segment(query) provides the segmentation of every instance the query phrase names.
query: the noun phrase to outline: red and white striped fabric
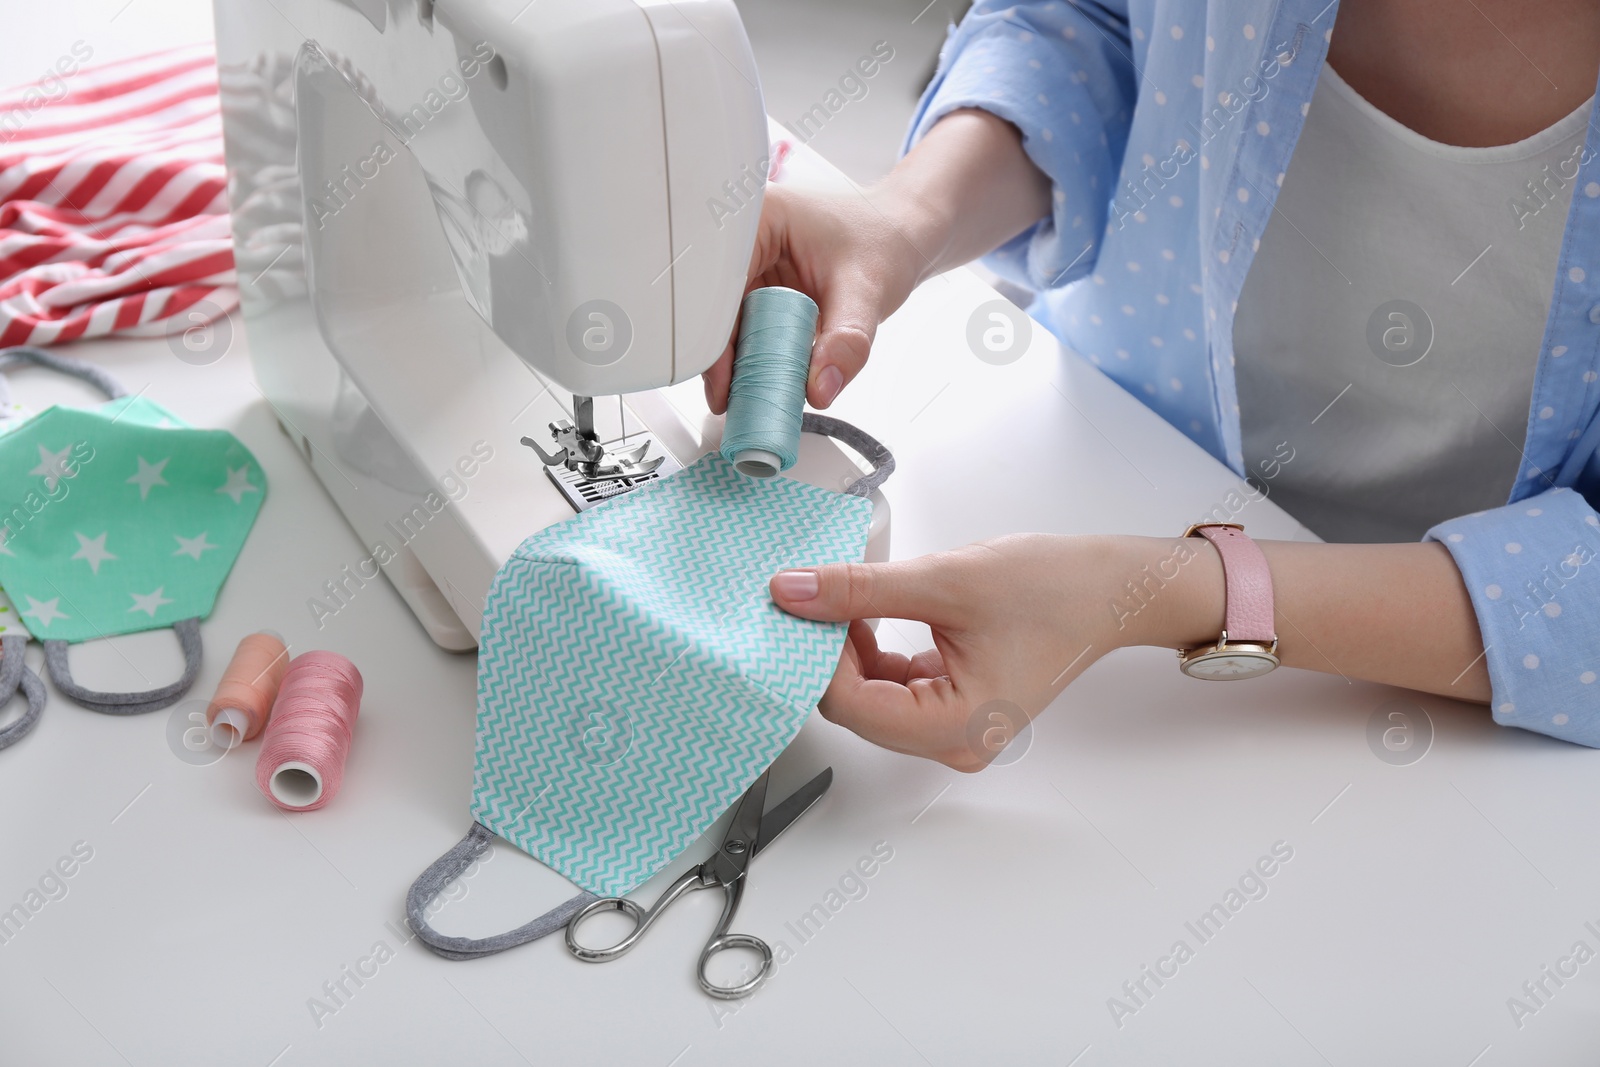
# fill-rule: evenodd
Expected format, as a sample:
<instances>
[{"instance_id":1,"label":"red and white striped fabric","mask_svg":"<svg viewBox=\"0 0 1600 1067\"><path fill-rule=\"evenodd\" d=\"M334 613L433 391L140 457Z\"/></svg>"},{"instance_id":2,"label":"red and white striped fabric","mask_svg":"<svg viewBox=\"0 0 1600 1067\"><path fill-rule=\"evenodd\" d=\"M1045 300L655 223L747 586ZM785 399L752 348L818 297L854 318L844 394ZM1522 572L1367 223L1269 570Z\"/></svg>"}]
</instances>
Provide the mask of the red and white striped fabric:
<instances>
[{"instance_id":1,"label":"red and white striped fabric","mask_svg":"<svg viewBox=\"0 0 1600 1067\"><path fill-rule=\"evenodd\" d=\"M81 69L66 56L56 72L31 85L0 91L0 346L53 343L103 335L157 336L183 328L167 321L192 308L181 324L192 327L195 312L211 318L236 308L238 295L229 223L214 49L203 44Z\"/></svg>"}]
</instances>

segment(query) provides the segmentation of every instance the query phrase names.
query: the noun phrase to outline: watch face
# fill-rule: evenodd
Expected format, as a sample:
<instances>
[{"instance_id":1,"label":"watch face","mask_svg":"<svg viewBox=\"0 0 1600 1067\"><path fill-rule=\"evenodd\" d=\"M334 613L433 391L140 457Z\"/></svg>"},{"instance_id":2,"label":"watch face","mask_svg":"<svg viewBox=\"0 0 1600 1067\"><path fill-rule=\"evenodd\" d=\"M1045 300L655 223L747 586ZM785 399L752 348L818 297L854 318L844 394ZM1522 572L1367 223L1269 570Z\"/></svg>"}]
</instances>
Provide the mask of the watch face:
<instances>
[{"instance_id":1,"label":"watch face","mask_svg":"<svg viewBox=\"0 0 1600 1067\"><path fill-rule=\"evenodd\" d=\"M1246 651L1225 650L1187 659L1182 665L1184 672L1191 676L1208 680L1235 680L1256 677L1268 673L1278 665L1276 659L1268 655Z\"/></svg>"}]
</instances>

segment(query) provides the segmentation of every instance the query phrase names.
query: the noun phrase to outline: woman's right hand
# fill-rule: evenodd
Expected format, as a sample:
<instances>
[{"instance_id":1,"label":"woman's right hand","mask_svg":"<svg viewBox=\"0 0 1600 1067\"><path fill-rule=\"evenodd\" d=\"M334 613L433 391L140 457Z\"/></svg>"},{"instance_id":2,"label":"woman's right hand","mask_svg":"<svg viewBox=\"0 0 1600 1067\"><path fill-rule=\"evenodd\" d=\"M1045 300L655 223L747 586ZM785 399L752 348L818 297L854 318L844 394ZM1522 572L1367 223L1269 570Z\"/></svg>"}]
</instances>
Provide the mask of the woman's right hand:
<instances>
[{"instance_id":1,"label":"woman's right hand","mask_svg":"<svg viewBox=\"0 0 1600 1067\"><path fill-rule=\"evenodd\" d=\"M879 323L897 310L920 281L986 253L1050 214L1050 182L1025 155L1018 129L989 112L965 107L942 117L882 182L858 192L822 195L773 184L767 187L746 290L779 284L806 293L819 304L820 318L807 381L807 400L814 408L827 408L864 366ZM714 414L726 411L737 329L719 359L704 375L707 401Z\"/></svg>"},{"instance_id":2,"label":"woman's right hand","mask_svg":"<svg viewBox=\"0 0 1600 1067\"><path fill-rule=\"evenodd\" d=\"M811 296L819 306L819 322L807 381L807 401L818 410L829 407L844 386L864 368L878 324L901 305L930 265L914 245L905 221L891 217L902 214L871 193L824 195L773 185L767 187L746 290L767 286L787 286ZM707 402L714 413L726 411L737 329L719 359L704 375Z\"/></svg>"}]
</instances>

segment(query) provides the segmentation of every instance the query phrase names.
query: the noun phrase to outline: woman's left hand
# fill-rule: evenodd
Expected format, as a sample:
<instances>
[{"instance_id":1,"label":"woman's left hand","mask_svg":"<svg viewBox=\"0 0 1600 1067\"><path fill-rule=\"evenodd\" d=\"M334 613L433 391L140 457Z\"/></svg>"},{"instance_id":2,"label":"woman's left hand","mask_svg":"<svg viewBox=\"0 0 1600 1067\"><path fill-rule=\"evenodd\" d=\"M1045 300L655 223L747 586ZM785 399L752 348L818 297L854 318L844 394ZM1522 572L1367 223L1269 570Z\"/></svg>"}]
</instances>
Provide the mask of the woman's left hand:
<instances>
[{"instance_id":1,"label":"woman's left hand","mask_svg":"<svg viewBox=\"0 0 1600 1067\"><path fill-rule=\"evenodd\" d=\"M1069 537L1033 534L1009 536L903 562L841 564L781 572L769 582L773 601L788 612L808 619L851 622L838 670L819 704L823 716L884 747L932 759L962 771L983 770L999 751L995 731L1005 721L1036 716L1069 683L1105 653L1127 644L1150 643L1155 632L1172 630L1175 613L1210 614L1194 607L1213 597L1217 633L1220 628L1222 585L1220 561L1205 542L1123 537ZM881 650L867 618L921 620L932 629L935 647L911 657ZM1126 583L1140 581L1149 562L1172 558L1174 548L1187 558L1173 563L1174 576L1148 605L1129 596ZM1008 742L1023 724L1012 722L997 735ZM1211 623L1183 622L1178 628L1202 630Z\"/></svg>"}]
</instances>

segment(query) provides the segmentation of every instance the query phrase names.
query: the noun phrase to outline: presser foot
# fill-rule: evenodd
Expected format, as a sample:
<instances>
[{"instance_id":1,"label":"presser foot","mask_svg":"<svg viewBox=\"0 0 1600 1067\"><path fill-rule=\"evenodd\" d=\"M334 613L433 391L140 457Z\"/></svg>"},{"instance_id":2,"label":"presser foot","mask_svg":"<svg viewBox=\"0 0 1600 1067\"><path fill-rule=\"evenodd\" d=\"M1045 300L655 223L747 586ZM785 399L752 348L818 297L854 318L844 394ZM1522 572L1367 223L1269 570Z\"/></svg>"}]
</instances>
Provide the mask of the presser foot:
<instances>
[{"instance_id":1,"label":"presser foot","mask_svg":"<svg viewBox=\"0 0 1600 1067\"><path fill-rule=\"evenodd\" d=\"M524 436L520 442L531 448L544 463L546 474L576 510L581 512L607 498L625 493L643 482L669 474L681 468L663 448L657 456L645 458L653 442L647 435L633 443L610 448L601 443L594 429L593 398L574 394L573 407L576 423L563 419L548 424L555 451L549 451L533 438Z\"/></svg>"},{"instance_id":2,"label":"presser foot","mask_svg":"<svg viewBox=\"0 0 1600 1067\"><path fill-rule=\"evenodd\" d=\"M551 462L548 454L524 437L523 442L535 448L545 460L544 472L576 512L581 512L607 499L624 494L641 485L671 474L680 469L680 465L664 450L650 459L627 469L633 473L619 473L605 478L591 479L582 470L583 464L569 464L563 460ZM647 438L642 445L630 445L626 451L637 450L640 457L652 442Z\"/></svg>"},{"instance_id":3,"label":"presser foot","mask_svg":"<svg viewBox=\"0 0 1600 1067\"><path fill-rule=\"evenodd\" d=\"M550 423L552 437L557 447L554 452L548 451L533 438L524 436L520 442L534 450L547 467L562 467L590 481L644 478L656 471L664 461L664 456L644 458L651 444L648 438L637 444L615 449L607 449L591 436L585 436L566 420Z\"/></svg>"},{"instance_id":4,"label":"presser foot","mask_svg":"<svg viewBox=\"0 0 1600 1067\"><path fill-rule=\"evenodd\" d=\"M662 456L647 460L643 458L651 442L647 439L638 444L609 450L599 441L595 426L593 397L573 394L573 411L575 422L563 419L548 424L556 451L550 453L531 437L521 437L522 443L532 448L549 467L564 467L590 481L645 478L662 465Z\"/></svg>"}]
</instances>

